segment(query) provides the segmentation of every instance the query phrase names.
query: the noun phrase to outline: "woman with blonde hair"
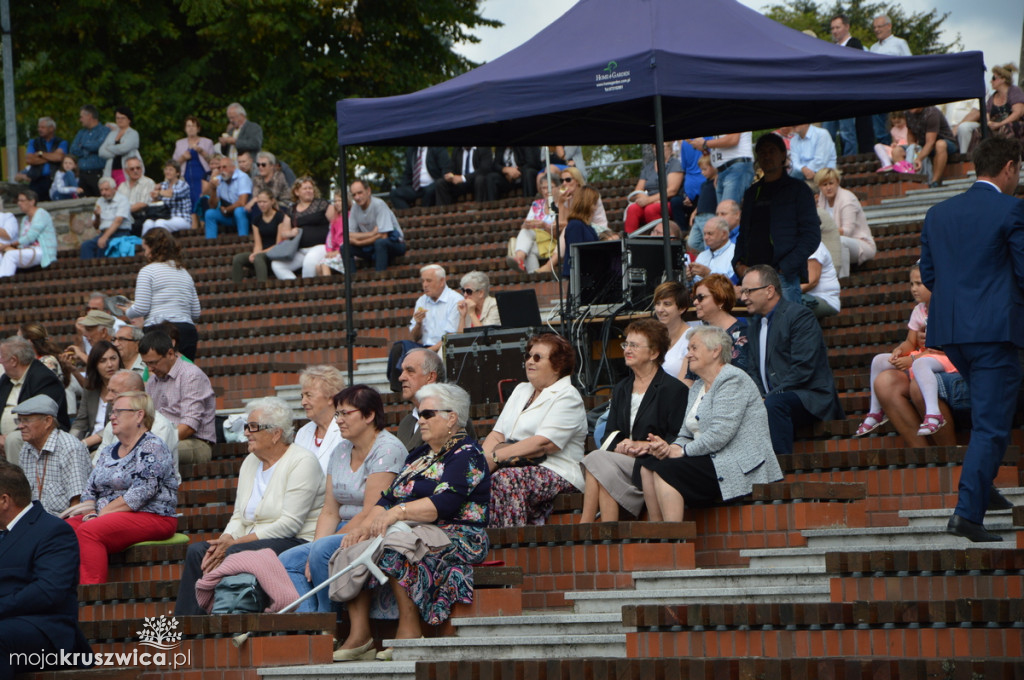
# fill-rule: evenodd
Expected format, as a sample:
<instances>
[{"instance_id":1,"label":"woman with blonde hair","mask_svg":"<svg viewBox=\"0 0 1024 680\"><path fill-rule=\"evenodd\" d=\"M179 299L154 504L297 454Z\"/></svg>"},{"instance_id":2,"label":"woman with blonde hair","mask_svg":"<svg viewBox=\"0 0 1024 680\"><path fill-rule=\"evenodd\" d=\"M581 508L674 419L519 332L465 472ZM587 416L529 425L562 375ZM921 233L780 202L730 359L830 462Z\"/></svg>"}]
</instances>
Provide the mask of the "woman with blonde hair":
<instances>
[{"instance_id":1,"label":"woman with blonde hair","mask_svg":"<svg viewBox=\"0 0 1024 680\"><path fill-rule=\"evenodd\" d=\"M562 255L562 276L568 277L571 267L571 255L570 248L572 244L578 243L598 241L599 237L589 222L600 199L599 193L590 186L583 186L576 190L568 212L568 223L559 238ZM552 260L557 259L557 252L553 255Z\"/></svg>"},{"instance_id":2,"label":"woman with blonde hair","mask_svg":"<svg viewBox=\"0 0 1024 680\"><path fill-rule=\"evenodd\" d=\"M819 208L828 212L835 222L839 230L842 247L841 262L838 273L840 278L849 277L851 264L860 265L872 259L877 251L865 214L857 197L850 191L840 186L841 173L835 168L824 168L816 173L814 179L820 190L817 200Z\"/></svg>"}]
</instances>

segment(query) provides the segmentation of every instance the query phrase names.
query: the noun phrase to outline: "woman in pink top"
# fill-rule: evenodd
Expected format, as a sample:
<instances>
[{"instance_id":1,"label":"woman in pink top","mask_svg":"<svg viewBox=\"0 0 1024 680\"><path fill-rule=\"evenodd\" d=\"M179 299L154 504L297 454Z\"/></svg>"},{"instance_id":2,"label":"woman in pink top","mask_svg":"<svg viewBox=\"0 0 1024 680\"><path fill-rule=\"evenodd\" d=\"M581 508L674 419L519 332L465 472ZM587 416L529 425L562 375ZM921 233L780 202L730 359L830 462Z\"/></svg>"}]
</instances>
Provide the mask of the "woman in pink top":
<instances>
[{"instance_id":1,"label":"woman in pink top","mask_svg":"<svg viewBox=\"0 0 1024 680\"><path fill-rule=\"evenodd\" d=\"M856 195L840 186L841 173L833 168L825 168L815 173L815 182L821 190L818 199L818 207L828 212L835 222L839 230L842 247L841 262L838 275L841 279L849 276L851 264L861 265L875 256L877 249L868 225L865 214Z\"/></svg>"}]
</instances>

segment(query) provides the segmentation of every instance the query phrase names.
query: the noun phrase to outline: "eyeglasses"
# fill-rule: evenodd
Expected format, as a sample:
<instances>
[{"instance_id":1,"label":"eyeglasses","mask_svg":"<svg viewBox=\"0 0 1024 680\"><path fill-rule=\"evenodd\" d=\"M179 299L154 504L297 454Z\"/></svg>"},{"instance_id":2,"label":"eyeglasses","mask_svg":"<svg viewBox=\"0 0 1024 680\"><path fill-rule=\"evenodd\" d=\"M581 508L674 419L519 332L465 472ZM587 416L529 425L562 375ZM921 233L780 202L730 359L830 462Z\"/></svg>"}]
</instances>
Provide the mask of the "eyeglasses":
<instances>
[{"instance_id":1,"label":"eyeglasses","mask_svg":"<svg viewBox=\"0 0 1024 680\"><path fill-rule=\"evenodd\" d=\"M467 296L471 295L475 292L473 289L467 288L462 288L462 293Z\"/></svg>"},{"instance_id":2,"label":"eyeglasses","mask_svg":"<svg viewBox=\"0 0 1024 680\"><path fill-rule=\"evenodd\" d=\"M258 162L256 163L257 167L268 167L269 165L269 163L265 162Z\"/></svg>"},{"instance_id":3,"label":"eyeglasses","mask_svg":"<svg viewBox=\"0 0 1024 680\"><path fill-rule=\"evenodd\" d=\"M532 357L532 359L536 364L548 358L538 353L534 352L535 353L524 353L524 360L529 361Z\"/></svg>"},{"instance_id":4,"label":"eyeglasses","mask_svg":"<svg viewBox=\"0 0 1024 680\"><path fill-rule=\"evenodd\" d=\"M433 418L440 413L451 413L454 411L447 409L426 409L419 412L420 419L428 420Z\"/></svg>"},{"instance_id":5,"label":"eyeglasses","mask_svg":"<svg viewBox=\"0 0 1024 680\"><path fill-rule=\"evenodd\" d=\"M565 178L567 177L563 177L562 179L561 177L561 183L564 184L570 183L574 181L575 180L571 177Z\"/></svg>"},{"instance_id":6,"label":"eyeglasses","mask_svg":"<svg viewBox=\"0 0 1024 680\"><path fill-rule=\"evenodd\" d=\"M126 168L126 170L130 172L135 171L140 171L142 168L139 166L131 166Z\"/></svg>"},{"instance_id":7,"label":"eyeglasses","mask_svg":"<svg viewBox=\"0 0 1024 680\"><path fill-rule=\"evenodd\" d=\"M265 430L271 429L275 426L254 422L248 422L244 424L243 428L246 432L253 433Z\"/></svg>"},{"instance_id":8,"label":"eyeglasses","mask_svg":"<svg viewBox=\"0 0 1024 680\"><path fill-rule=\"evenodd\" d=\"M123 342L139 342L132 338L116 336L112 339L114 343Z\"/></svg>"},{"instance_id":9,"label":"eyeglasses","mask_svg":"<svg viewBox=\"0 0 1024 680\"><path fill-rule=\"evenodd\" d=\"M339 410L334 413L334 418L337 419L340 417L347 417L354 413L360 412L359 409L351 409L347 410Z\"/></svg>"},{"instance_id":10,"label":"eyeglasses","mask_svg":"<svg viewBox=\"0 0 1024 680\"><path fill-rule=\"evenodd\" d=\"M742 296L743 295L748 295L753 292L769 287L770 284L760 286L751 288L741 288L740 292Z\"/></svg>"},{"instance_id":11,"label":"eyeglasses","mask_svg":"<svg viewBox=\"0 0 1024 680\"><path fill-rule=\"evenodd\" d=\"M635 343L631 342L622 342L620 347L624 350L628 350L647 349L648 346Z\"/></svg>"},{"instance_id":12,"label":"eyeglasses","mask_svg":"<svg viewBox=\"0 0 1024 680\"><path fill-rule=\"evenodd\" d=\"M121 414L128 413L137 412L142 409L121 408L123 409L112 409L110 419L119 418Z\"/></svg>"},{"instance_id":13,"label":"eyeglasses","mask_svg":"<svg viewBox=\"0 0 1024 680\"><path fill-rule=\"evenodd\" d=\"M40 418L45 416L39 415L27 415L29 416L14 417L14 423L17 427L23 424L29 424L36 421Z\"/></svg>"}]
</instances>

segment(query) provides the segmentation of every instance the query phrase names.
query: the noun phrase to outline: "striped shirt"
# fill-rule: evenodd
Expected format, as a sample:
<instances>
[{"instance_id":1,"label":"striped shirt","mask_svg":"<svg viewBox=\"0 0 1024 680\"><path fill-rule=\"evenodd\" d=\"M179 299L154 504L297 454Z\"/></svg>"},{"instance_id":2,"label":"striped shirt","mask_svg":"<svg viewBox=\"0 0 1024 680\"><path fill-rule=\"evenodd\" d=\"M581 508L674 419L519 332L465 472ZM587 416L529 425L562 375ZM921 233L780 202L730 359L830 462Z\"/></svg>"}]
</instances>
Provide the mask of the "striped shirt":
<instances>
[{"instance_id":1,"label":"striped shirt","mask_svg":"<svg viewBox=\"0 0 1024 680\"><path fill-rule=\"evenodd\" d=\"M33 500L39 500L46 511L53 515L58 515L69 507L71 499L84 493L92 468L90 456L84 444L72 435L55 427L40 451L26 441L20 452L20 463L30 484Z\"/></svg>"},{"instance_id":2,"label":"striped shirt","mask_svg":"<svg viewBox=\"0 0 1024 680\"><path fill-rule=\"evenodd\" d=\"M146 384L146 391L153 400L155 408L176 425L186 425L195 431L194 437L212 444L216 442L215 419L216 399L210 380L198 367L179 357L166 376L162 377L152 374Z\"/></svg>"},{"instance_id":3,"label":"striped shirt","mask_svg":"<svg viewBox=\"0 0 1024 680\"><path fill-rule=\"evenodd\" d=\"M128 318L144 317L146 327L166 321L181 323L193 323L199 319L201 308L193 279L185 269L176 267L167 262L154 262L142 268L137 277L134 303L126 312Z\"/></svg>"}]
</instances>

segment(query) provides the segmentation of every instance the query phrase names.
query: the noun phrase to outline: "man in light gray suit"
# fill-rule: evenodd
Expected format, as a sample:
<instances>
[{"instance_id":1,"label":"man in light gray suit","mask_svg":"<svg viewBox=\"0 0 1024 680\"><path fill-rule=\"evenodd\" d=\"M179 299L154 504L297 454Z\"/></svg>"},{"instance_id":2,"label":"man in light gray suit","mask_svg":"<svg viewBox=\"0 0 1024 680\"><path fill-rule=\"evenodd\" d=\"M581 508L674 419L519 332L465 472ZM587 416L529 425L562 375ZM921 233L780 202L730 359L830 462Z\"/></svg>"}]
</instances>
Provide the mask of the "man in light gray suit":
<instances>
[{"instance_id":1,"label":"man in light gray suit","mask_svg":"<svg viewBox=\"0 0 1024 680\"><path fill-rule=\"evenodd\" d=\"M756 265L744 274L741 296L750 314L746 348L747 354L746 369L764 396L774 452L779 455L792 453L795 427L818 420L836 420L845 417L838 398L821 329L811 311L802 305L785 301L781 297L781 282L775 270L766 265Z\"/></svg>"}]
</instances>

